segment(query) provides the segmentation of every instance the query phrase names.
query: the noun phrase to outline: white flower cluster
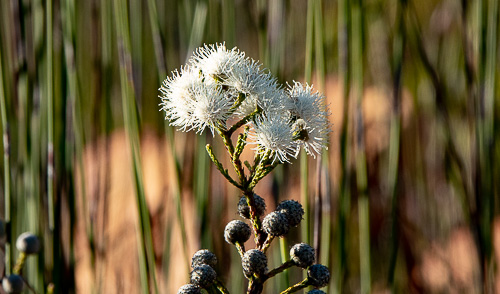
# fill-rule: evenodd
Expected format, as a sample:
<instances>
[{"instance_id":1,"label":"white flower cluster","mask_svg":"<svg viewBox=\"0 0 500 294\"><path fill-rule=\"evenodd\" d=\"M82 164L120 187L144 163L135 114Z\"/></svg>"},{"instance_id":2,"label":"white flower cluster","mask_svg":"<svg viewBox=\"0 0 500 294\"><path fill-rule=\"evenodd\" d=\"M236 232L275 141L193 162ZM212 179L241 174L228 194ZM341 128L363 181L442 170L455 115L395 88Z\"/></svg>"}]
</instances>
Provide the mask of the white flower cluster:
<instances>
[{"instance_id":1,"label":"white flower cluster","mask_svg":"<svg viewBox=\"0 0 500 294\"><path fill-rule=\"evenodd\" d=\"M289 158L297 156L301 148L311 155L319 154L323 148L327 148L329 125L327 117L329 113L324 103L324 96L314 91L311 86L295 82L285 90L271 74L262 69L260 64L235 48L228 50L223 43L198 48L185 67L173 72L163 83L160 89L162 101L160 105L171 125L179 127L183 131L194 131L201 134L208 127L214 134L214 129L223 131L227 130L228 121L232 121L250 118L248 122L252 128L249 138L251 144L256 144L255 151L264 154L270 151L273 159L282 162L288 162Z\"/></svg>"}]
</instances>

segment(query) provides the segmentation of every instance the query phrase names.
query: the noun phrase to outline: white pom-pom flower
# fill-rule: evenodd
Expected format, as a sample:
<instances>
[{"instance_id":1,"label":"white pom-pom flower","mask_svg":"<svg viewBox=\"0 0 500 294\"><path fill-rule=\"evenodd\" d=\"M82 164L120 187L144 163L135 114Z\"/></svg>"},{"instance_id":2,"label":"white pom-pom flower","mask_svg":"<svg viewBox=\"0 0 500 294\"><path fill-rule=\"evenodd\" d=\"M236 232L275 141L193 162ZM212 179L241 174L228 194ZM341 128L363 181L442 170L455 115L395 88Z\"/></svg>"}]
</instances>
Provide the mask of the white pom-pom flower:
<instances>
[{"instance_id":1,"label":"white pom-pom flower","mask_svg":"<svg viewBox=\"0 0 500 294\"><path fill-rule=\"evenodd\" d=\"M299 82L294 82L294 85L288 89L288 99L285 107L289 112L293 121L293 129L294 139L298 142L300 146L304 148L308 154L314 156L320 153L323 148L327 149L328 139L328 135L330 131L329 124L327 116L329 115L325 103L325 97L318 92L313 92L312 86L307 85L303 85Z\"/></svg>"},{"instance_id":2,"label":"white pom-pom flower","mask_svg":"<svg viewBox=\"0 0 500 294\"><path fill-rule=\"evenodd\" d=\"M275 114L272 113L260 116L255 119L253 125L254 130L249 135L250 143L258 145L254 149L257 153L264 154L270 151L272 152L273 160L273 164L277 159L281 162L289 162L289 157L295 157L297 152L296 153L297 146L293 139L292 130L289 119L277 113Z\"/></svg>"}]
</instances>

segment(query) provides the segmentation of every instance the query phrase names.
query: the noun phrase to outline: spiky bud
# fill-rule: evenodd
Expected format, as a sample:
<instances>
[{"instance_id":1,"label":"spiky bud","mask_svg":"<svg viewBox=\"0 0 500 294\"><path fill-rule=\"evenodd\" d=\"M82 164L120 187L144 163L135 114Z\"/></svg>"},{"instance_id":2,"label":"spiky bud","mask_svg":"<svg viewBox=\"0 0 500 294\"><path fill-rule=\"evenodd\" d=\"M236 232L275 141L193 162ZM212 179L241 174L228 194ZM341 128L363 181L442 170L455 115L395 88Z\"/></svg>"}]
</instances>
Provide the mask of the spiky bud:
<instances>
[{"instance_id":1,"label":"spiky bud","mask_svg":"<svg viewBox=\"0 0 500 294\"><path fill-rule=\"evenodd\" d=\"M326 294L325 292L317 289L313 289L315 290L312 290L306 293L309 294Z\"/></svg>"},{"instance_id":2,"label":"spiky bud","mask_svg":"<svg viewBox=\"0 0 500 294\"><path fill-rule=\"evenodd\" d=\"M238 212L240 216L246 219L250 219L250 209L247 202L247 198L244 196L242 196L239 201L238 204ZM266 207L266 203L265 203L264 199L256 194L253 195L253 196L255 207L255 212L257 217L259 217L263 215L265 211Z\"/></svg>"},{"instance_id":3,"label":"spiky bud","mask_svg":"<svg viewBox=\"0 0 500 294\"><path fill-rule=\"evenodd\" d=\"M315 253L313 248L309 245L305 243L298 243L293 246L290 251L290 255L293 262L298 266L304 268L306 268L314 263L315 257Z\"/></svg>"},{"instance_id":4,"label":"spiky bud","mask_svg":"<svg viewBox=\"0 0 500 294\"><path fill-rule=\"evenodd\" d=\"M245 252L244 256L242 258L242 264L244 271L245 275L260 274L264 274L267 270L267 258L265 254L261 251L256 249L252 249Z\"/></svg>"},{"instance_id":5,"label":"spiky bud","mask_svg":"<svg viewBox=\"0 0 500 294\"><path fill-rule=\"evenodd\" d=\"M27 232L20 234L17 239L16 244L17 249L21 252L27 254L37 254L40 249L40 243L37 237L31 233Z\"/></svg>"},{"instance_id":6,"label":"spiky bud","mask_svg":"<svg viewBox=\"0 0 500 294\"><path fill-rule=\"evenodd\" d=\"M304 210L301 204L298 202L294 200L287 200L283 201L277 206L276 211L280 211L282 213L286 216L290 226L296 226L300 223L302 219L304 214Z\"/></svg>"},{"instance_id":7,"label":"spiky bud","mask_svg":"<svg viewBox=\"0 0 500 294\"><path fill-rule=\"evenodd\" d=\"M248 224L245 223L239 220L233 220L227 224L225 228L224 235L226 241L231 244L235 244L237 242L243 243L245 242L250 238L251 234L251 230Z\"/></svg>"},{"instance_id":8,"label":"spiky bud","mask_svg":"<svg viewBox=\"0 0 500 294\"><path fill-rule=\"evenodd\" d=\"M202 294L201 289L201 288L195 285L191 284L185 284L187 285L183 285L178 291L177 294Z\"/></svg>"},{"instance_id":9,"label":"spiky bud","mask_svg":"<svg viewBox=\"0 0 500 294\"><path fill-rule=\"evenodd\" d=\"M197 267L192 270L190 280L191 284L193 284L202 288L206 288L210 287L213 283L217 276L217 275L214 269L208 265L204 264L202 265Z\"/></svg>"},{"instance_id":10,"label":"spiky bud","mask_svg":"<svg viewBox=\"0 0 500 294\"><path fill-rule=\"evenodd\" d=\"M213 253L208 250L204 249L198 251L193 255L191 265L192 268L195 268L201 265L206 264L214 268L217 263L217 258L214 253Z\"/></svg>"},{"instance_id":11,"label":"spiky bud","mask_svg":"<svg viewBox=\"0 0 500 294\"><path fill-rule=\"evenodd\" d=\"M14 274L7 276L2 279L2 286L5 293L20 293L23 291L24 287L24 282L21 276Z\"/></svg>"},{"instance_id":12,"label":"spiky bud","mask_svg":"<svg viewBox=\"0 0 500 294\"><path fill-rule=\"evenodd\" d=\"M283 236L288 233L289 229L289 223L286 217L283 213L276 211L270 213L263 219L262 224L263 228L266 232L268 234L272 236Z\"/></svg>"},{"instance_id":13,"label":"spiky bud","mask_svg":"<svg viewBox=\"0 0 500 294\"><path fill-rule=\"evenodd\" d=\"M314 264L308 268L307 274L309 283L313 286L316 287L323 287L327 285L328 285L330 278L330 274L329 270L326 266L319 264Z\"/></svg>"}]
</instances>

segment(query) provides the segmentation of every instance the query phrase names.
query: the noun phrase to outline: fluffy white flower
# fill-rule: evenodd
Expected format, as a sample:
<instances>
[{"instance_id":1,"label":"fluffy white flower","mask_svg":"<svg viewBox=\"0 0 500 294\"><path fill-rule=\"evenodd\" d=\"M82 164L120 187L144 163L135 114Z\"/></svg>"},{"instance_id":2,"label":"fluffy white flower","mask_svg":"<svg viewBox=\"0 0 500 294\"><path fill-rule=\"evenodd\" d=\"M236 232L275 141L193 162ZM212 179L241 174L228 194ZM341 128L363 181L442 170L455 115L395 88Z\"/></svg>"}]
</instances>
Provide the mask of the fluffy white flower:
<instances>
[{"instance_id":1,"label":"fluffy white flower","mask_svg":"<svg viewBox=\"0 0 500 294\"><path fill-rule=\"evenodd\" d=\"M279 88L277 81L269 74L263 74L263 73L258 76L253 78L252 83L252 87L246 87L249 89L245 92L246 98L241 104L237 112L237 114L243 117L253 112L258 107L265 113L283 112L286 99L286 95L283 90Z\"/></svg>"},{"instance_id":2,"label":"fluffy white flower","mask_svg":"<svg viewBox=\"0 0 500 294\"><path fill-rule=\"evenodd\" d=\"M230 109L233 104L233 100L223 91L221 86L213 84L210 84L200 87L194 90L193 113L193 128L197 128L197 132L202 132L208 126L214 134L214 127L220 126L225 127L225 124L230 115Z\"/></svg>"},{"instance_id":3,"label":"fluffy white flower","mask_svg":"<svg viewBox=\"0 0 500 294\"><path fill-rule=\"evenodd\" d=\"M241 66L241 64L245 63L245 54L239 51L236 47L230 50L226 48L225 44L215 44L213 45L206 45L197 49L194 53L190 60L190 64L194 67L202 71L204 75L208 78L225 79L227 75L231 70L232 68Z\"/></svg>"},{"instance_id":4,"label":"fluffy white flower","mask_svg":"<svg viewBox=\"0 0 500 294\"><path fill-rule=\"evenodd\" d=\"M167 77L160 88L161 95L159 96L162 100L160 105L162 106L161 110L165 111L166 115L166 119L170 120L170 125L177 126L183 131L190 130L193 124L194 90L204 86L200 75L189 67L183 67L180 72L176 70L177 71L172 72L172 77Z\"/></svg>"},{"instance_id":5,"label":"fluffy white flower","mask_svg":"<svg viewBox=\"0 0 500 294\"><path fill-rule=\"evenodd\" d=\"M197 69L190 67L183 67L180 73L177 71L173 72L173 76L166 79L160 89L162 102L162 108L166 113L166 119L170 120L170 125L177 126L183 131L195 130L199 133L203 132L207 126L213 132L214 127L219 126L224 126L226 121L230 115L229 110L233 104L233 100L223 92L221 86L204 82L204 77Z\"/></svg>"},{"instance_id":6,"label":"fluffy white flower","mask_svg":"<svg viewBox=\"0 0 500 294\"><path fill-rule=\"evenodd\" d=\"M268 151L273 151L273 164L276 159L283 163L284 162L289 162L289 157L295 157L297 148L297 146L293 139L292 130L289 119L279 115L270 114L266 116L260 116L256 118L253 124L253 131L249 135L250 142L249 143L258 145L253 149L262 154Z\"/></svg>"},{"instance_id":7,"label":"fluffy white flower","mask_svg":"<svg viewBox=\"0 0 500 294\"><path fill-rule=\"evenodd\" d=\"M330 131L330 126L327 117L329 114L325 104L325 97L318 92L313 92L312 86L307 85L303 85L299 82L294 82L293 88L289 86L288 94L289 98L285 107L289 112L294 122L293 128L294 138L306 151L310 155L315 157L315 153L319 154L323 148L327 149L328 139L328 135Z\"/></svg>"}]
</instances>

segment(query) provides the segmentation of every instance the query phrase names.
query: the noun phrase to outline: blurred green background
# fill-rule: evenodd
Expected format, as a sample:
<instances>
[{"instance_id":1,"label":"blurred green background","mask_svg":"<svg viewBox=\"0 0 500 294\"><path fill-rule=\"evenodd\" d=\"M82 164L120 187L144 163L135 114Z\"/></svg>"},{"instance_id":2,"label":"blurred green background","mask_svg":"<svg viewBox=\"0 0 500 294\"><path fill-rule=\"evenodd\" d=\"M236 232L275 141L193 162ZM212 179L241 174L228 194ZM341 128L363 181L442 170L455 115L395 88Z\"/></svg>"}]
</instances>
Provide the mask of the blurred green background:
<instances>
[{"instance_id":1,"label":"blurred green background","mask_svg":"<svg viewBox=\"0 0 500 294\"><path fill-rule=\"evenodd\" d=\"M299 199L306 209L305 221L285 239L274 243L269 251L270 269L279 265L294 242L305 241L319 249L318 261L331 267L332 279L326 293L500 293L500 213L499 76L498 0L354 0L254 0L142 0L86 1L64 0L6 0L0 2L0 102L3 139L1 191L2 216L8 223L7 243L3 247L6 274L10 273L18 253L10 244L25 230L40 236L44 250L36 257L30 257L22 276L37 293L44 293L49 283L55 284L55 293L173 293L188 281L189 259L200 248L212 249L219 258L218 273L232 293L243 293L245 285L238 253L222 239L225 223L237 217L236 204L240 195L215 171L205 151L206 143L213 143L220 158L224 158L224 148L216 136L177 132L168 125L159 109L158 87L171 71L183 65L196 47L217 42L238 48L259 61L283 83L294 80L310 82L326 96L331 112L332 132L329 150L316 160L302 154L296 160L275 170L256 190L266 200L269 213L281 199ZM302 279L301 271L291 270L266 283L265 293L277 293Z\"/></svg>"}]
</instances>

